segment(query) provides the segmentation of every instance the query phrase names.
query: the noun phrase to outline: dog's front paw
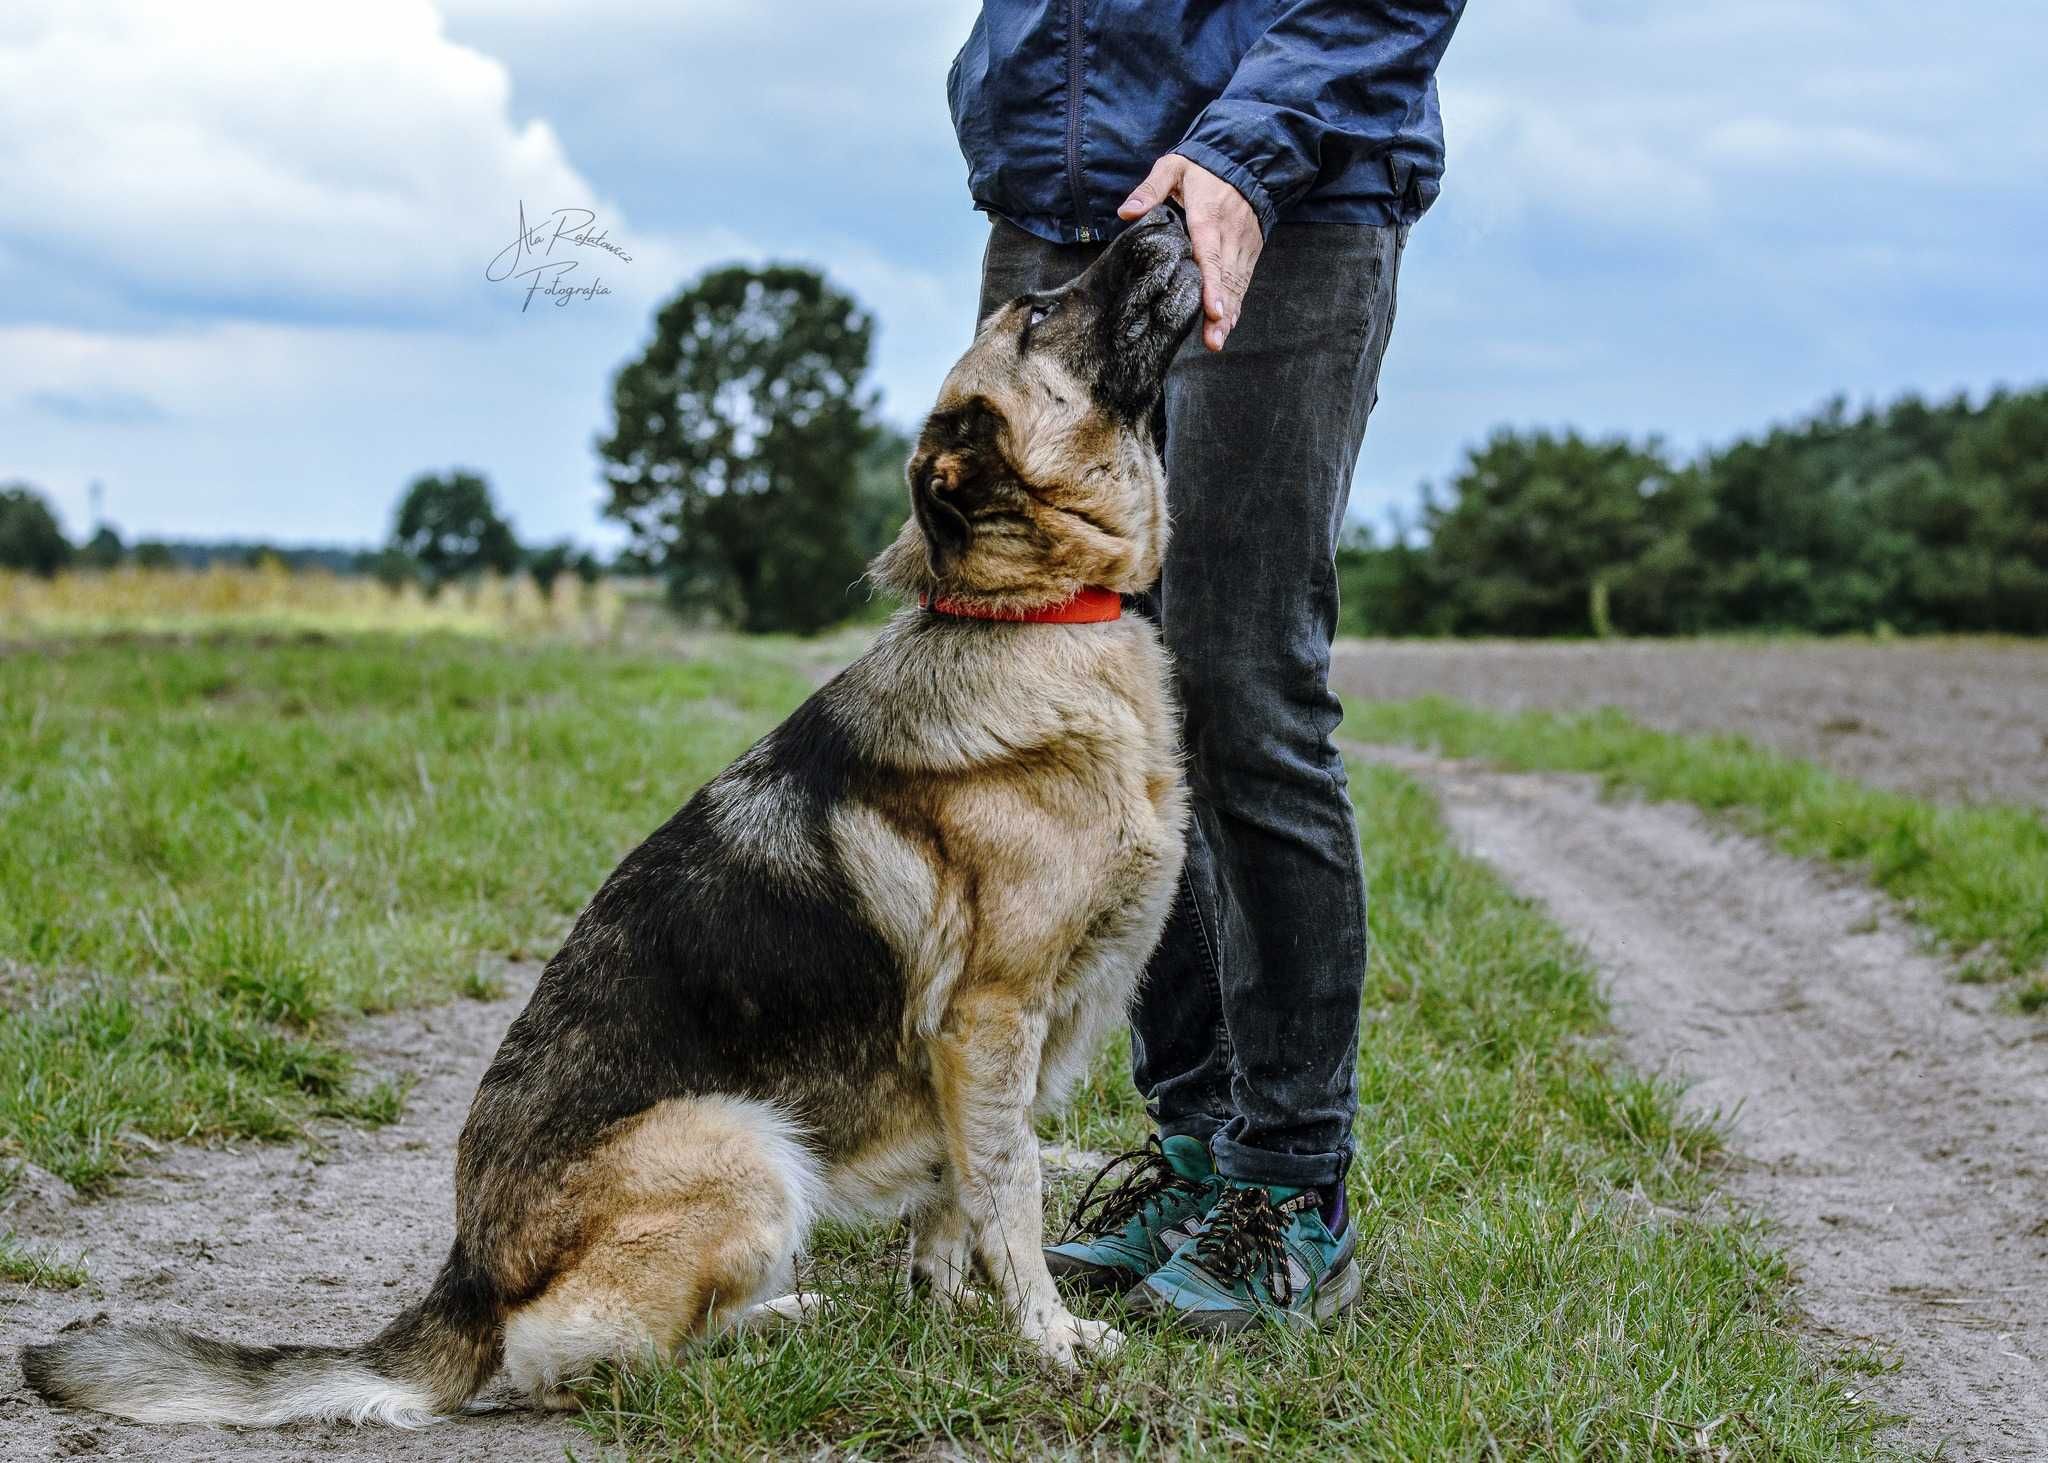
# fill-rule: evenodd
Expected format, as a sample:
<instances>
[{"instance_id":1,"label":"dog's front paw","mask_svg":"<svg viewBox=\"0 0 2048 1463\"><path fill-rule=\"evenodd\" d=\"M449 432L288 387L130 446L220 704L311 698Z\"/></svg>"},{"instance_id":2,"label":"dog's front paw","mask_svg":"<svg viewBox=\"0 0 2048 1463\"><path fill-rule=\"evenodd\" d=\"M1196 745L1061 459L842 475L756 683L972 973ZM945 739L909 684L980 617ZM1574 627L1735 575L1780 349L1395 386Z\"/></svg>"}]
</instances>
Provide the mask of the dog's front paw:
<instances>
[{"instance_id":1,"label":"dog's front paw","mask_svg":"<svg viewBox=\"0 0 2048 1463\"><path fill-rule=\"evenodd\" d=\"M1072 1371L1088 1358L1105 1358L1114 1354L1124 1343L1123 1334L1106 1323L1080 1318L1065 1312L1057 1312L1031 1337L1047 1362L1058 1369Z\"/></svg>"}]
</instances>

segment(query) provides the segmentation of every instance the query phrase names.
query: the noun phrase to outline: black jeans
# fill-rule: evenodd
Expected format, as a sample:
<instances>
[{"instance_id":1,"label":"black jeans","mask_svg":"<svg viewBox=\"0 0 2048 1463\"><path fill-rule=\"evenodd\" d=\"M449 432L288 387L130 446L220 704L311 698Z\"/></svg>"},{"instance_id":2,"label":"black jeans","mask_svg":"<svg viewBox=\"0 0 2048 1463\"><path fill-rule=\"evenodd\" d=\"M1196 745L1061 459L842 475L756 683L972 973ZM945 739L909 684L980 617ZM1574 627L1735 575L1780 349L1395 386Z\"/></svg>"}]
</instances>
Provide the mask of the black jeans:
<instances>
[{"instance_id":1,"label":"black jeans","mask_svg":"<svg viewBox=\"0 0 2048 1463\"><path fill-rule=\"evenodd\" d=\"M1253 1183L1326 1187L1340 1178L1350 1158L1367 922L1360 853L1342 760L1331 739L1342 711L1326 680L1339 605L1333 558L1393 316L1404 228L1282 223L1266 241L1238 326L1219 355L1192 338L1171 367L1166 392L1166 465L1173 526L1155 609L1179 676L1194 814L1183 886L1132 1013L1134 1079L1164 1135L1189 1134L1209 1144L1221 1173ZM1086 267L1102 245L1055 245L996 220L983 264L981 315L1015 296L1063 283Z\"/></svg>"}]
</instances>

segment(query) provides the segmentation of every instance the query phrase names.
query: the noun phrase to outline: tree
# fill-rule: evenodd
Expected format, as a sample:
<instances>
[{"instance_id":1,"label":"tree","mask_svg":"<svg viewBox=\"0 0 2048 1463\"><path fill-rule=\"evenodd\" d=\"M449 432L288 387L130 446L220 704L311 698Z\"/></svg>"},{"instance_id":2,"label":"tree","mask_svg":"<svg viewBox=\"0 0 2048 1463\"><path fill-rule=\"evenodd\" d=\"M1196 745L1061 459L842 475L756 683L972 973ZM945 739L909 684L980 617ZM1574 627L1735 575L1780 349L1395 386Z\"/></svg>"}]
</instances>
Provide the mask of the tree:
<instances>
[{"instance_id":1,"label":"tree","mask_svg":"<svg viewBox=\"0 0 2048 1463\"><path fill-rule=\"evenodd\" d=\"M373 553L363 553L358 562L359 569L375 578L384 588L395 594L409 585L419 585L426 577L419 561L403 549L388 546Z\"/></svg>"},{"instance_id":2,"label":"tree","mask_svg":"<svg viewBox=\"0 0 2048 1463\"><path fill-rule=\"evenodd\" d=\"M1367 526L1357 524L1347 531L1334 556L1340 599L1340 635L1393 636L1442 633L1446 627L1448 602L1442 594L1426 548L1408 544L1404 521L1397 515L1388 544L1381 546Z\"/></svg>"},{"instance_id":3,"label":"tree","mask_svg":"<svg viewBox=\"0 0 2048 1463\"><path fill-rule=\"evenodd\" d=\"M118 532L111 527L103 524L77 553L77 561L82 568L105 570L119 567L126 555L125 548Z\"/></svg>"},{"instance_id":4,"label":"tree","mask_svg":"<svg viewBox=\"0 0 2048 1463\"><path fill-rule=\"evenodd\" d=\"M19 482L0 487L0 569L12 569L50 577L72 560L73 547L63 534L55 516L41 495L27 483Z\"/></svg>"},{"instance_id":5,"label":"tree","mask_svg":"<svg viewBox=\"0 0 2048 1463\"><path fill-rule=\"evenodd\" d=\"M1853 413L1840 398L1804 419L1729 443L1676 470L1656 446L1503 432L1468 458L1448 507L1424 497L1425 549L1352 538L1338 554L1346 633L1689 633L1734 629L1786 629L1821 633L1876 630L2048 633L2048 389L1930 402L1911 396Z\"/></svg>"},{"instance_id":6,"label":"tree","mask_svg":"<svg viewBox=\"0 0 2048 1463\"><path fill-rule=\"evenodd\" d=\"M865 561L860 494L862 460L875 435L860 384L869 362L873 324L867 314L813 270L790 266L716 269L674 297L656 316L654 337L640 358L621 368L613 384L614 429L597 443L612 496L604 512L628 525L632 555L665 577L677 607L716 613L750 631L816 631L847 616Z\"/></svg>"},{"instance_id":7,"label":"tree","mask_svg":"<svg viewBox=\"0 0 2048 1463\"><path fill-rule=\"evenodd\" d=\"M891 425L877 423L858 463L852 533L864 562L892 543L910 512L905 469L916 445L912 438Z\"/></svg>"},{"instance_id":8,"label":"tree","mask_svg":"<svg viewBox=\"0 0 2048 1463\"><path fill-rule=\"evenodd\" d=\"M1991 620L1999 630L2048 635L2048 389L2015 396L1995 395L1980 414L1957 433L1948 452L1949 473L1959 484L1987 485L1996 505L1989 513L1984 537L1997 559Z\"/></svg>"},{"instance_id":9,"label":"tree","mask_svg":"<svg viewBox=\"0 0 2048 1463\"><path fill-rule=\"evenodd\" d=\"M529 550L526 554L526 568L543 594L550 594L555 583L563 573L572 573L585 585L593 583L602 575L602 567L590 551L577 549L573 541L565 539L554 544Z\"/></svg>"},{"instance_id":10,"label":"tree","mask_svg":"<svg viewBox=\"0 0 2048 1463\"><path fill-rule=\"evenodd\" d=\"M1586 634L1659 627L1631 625L1616 602L1616 590L1631 569L1661 541L1683 533L1690 523L1692 497L1654 441L1641 448L1619 439L1592 441L1575 434L1498 432L1475 452L1452 482L1452 501L1426 510L1430 564L1447 597L1450 627L1458 632L1517 635Z\"/></svg>"},{"instance_id":11,"label":"tree","mask_svg":"<svg viewBox=\"0 0 2048 1463\"><path fill-rule=\"evenodd\" d=\"M142 540L134 546L133 559L136 566L143 569L158 570L174 568L177 564L176 556L168 544L157 540Z\"/></svg>"},{"instance_id":12,"label":"tree","mask_svg":"<svg viewBox=\"0 0 2048 1463\"><path fill-rule=\"evenodd\" d=\"M390 548L418 563L433 591L451 580L488 571L507 575L519 567L521 553L509 523L497 513L486 478L468 471L455 470L443 475L424 474L414 480L397 508Z\"/></svg>"}]
</instances>

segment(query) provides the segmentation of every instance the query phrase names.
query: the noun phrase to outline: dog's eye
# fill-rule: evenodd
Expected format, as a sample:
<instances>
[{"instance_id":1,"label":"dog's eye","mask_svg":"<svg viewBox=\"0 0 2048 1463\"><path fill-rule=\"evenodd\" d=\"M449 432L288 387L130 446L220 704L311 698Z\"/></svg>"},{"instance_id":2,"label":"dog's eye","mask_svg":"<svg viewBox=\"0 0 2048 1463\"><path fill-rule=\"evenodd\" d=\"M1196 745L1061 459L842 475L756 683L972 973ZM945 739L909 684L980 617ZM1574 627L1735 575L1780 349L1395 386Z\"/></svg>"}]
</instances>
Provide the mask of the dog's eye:
<instances>
[{"instance_id":1,"label":"dog's eye","mask_svg":"<svg viewBox=\"0 0 2048 1463\"><path fill-rule=\"evenodd\" d=\"M1053 312L1054 307L1049 304L1039 304L1032 307L1027 320L1027 328L1037 326Z\"/></svg>"}]
</instances>

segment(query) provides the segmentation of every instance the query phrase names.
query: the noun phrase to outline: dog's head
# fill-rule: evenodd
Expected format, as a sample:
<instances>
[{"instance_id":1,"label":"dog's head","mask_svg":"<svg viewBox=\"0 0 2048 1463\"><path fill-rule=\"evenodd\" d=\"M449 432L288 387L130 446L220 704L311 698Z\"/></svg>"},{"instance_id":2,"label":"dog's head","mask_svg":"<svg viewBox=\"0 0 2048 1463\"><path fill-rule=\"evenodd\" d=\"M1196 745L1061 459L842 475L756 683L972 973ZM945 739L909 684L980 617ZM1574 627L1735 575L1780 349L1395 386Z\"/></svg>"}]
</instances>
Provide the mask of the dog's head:
<instances>
[{"instance_id":1,"label":"dog's head","mask_svg":"<svg viewBox=\"0 0 2048 1463\"><path fill-rule=\"evenodd\" d=\"M1082 274L1063 287L1010 301L983 321L974 343L947 377L908 466L913 517L875 566L876 578L902 592L971 595L1002 607L1062 600L1088 584L1134 593L1157 580L1167 529L1163 471L1151 424L1169 364L1199 315L1200 283L1179 216L1160 207L1127 230Z\"/></svg>"}]
</instances>

